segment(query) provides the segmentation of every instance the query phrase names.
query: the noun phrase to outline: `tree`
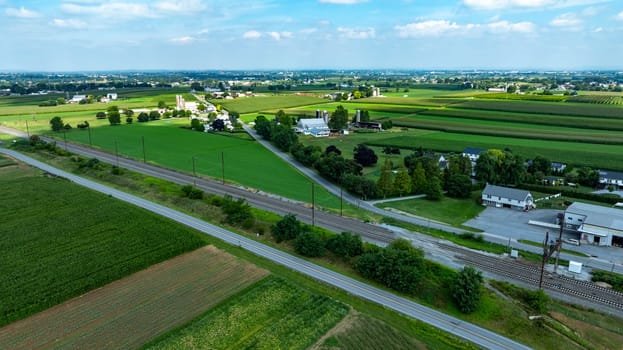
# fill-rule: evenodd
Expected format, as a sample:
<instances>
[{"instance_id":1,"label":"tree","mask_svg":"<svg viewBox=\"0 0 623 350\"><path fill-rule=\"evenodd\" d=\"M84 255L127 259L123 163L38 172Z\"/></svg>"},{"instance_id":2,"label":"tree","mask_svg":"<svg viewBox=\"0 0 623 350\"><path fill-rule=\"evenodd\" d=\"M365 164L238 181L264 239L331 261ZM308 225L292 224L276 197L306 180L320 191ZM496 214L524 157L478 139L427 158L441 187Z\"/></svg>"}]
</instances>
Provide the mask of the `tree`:
<instances>
[{"instance_id":1,"label":"tree","mask_svg":"<svg viewBox=\"0 0 623 350\"><path fill-rule=\"evenodd\" d=\"M294 246L296 251L300 254L304 256L311 257L318 257L324 255L325 250L324 246L324 242L322 238L317 234L313 232L309 231L304 231L295 239Z\"/></svg>"},{"instance_id":2,"label":"tree","mask_svg":"<svg viewBox=\"0 0 623 350\"><path fill-rule=\"evenodd\" d=\"M230 121L232 125L236 124L240 116L239 112L235 111L230 111L228 114L229 118L229 122Z\"/></svg>"},{"instance_id":3,"label":"tree","mask_svg":"<svg viewBox=\"0 0 623 350\"><path fill-rule=\"evenodd\" d=\"M488 152L482 152L476 162L475 169L475 175L476 179L482 183L492 183L494 184L498 182L497 163L497 159L491 154L487 151Z\"/></svg>"},{"instance_id":4,"label":"tree","mask_svg":"<svg viewBox=\"0 0 623 350\"><path fill-rule=\"evenodd\" d=\"M361 255L363 252L363 244L360 236L346 232L342 232L341 234L332 236L326 243L326 248L330 251L336 255L345 259Z\"/></svg>"},{"instance_id":5,"label":"tree","mask_svg":"<svg viewBox=\"0 0 623 350\"><path fill-rule=\"evenodd\" d=\"M542 172L544 174L548 174L551 170L551 163L547 158L540 156L536 156L533 160L528 170L532 173L536 173L538 171Z\"/></svg>"},{"instance_id":6,"label":"tree","mask_svg":"<svg viewBox=\"0 0 623 350\"><path fill-rule=\"evenodd\" d=\"M449 177L447 187L447 192L448 196L458 198L469 198L471 194L471 180L469 176L462 174L451 174Z\"/></svg>"},{"instance_id":7,"label":"tree","mask_svg":"<svg viewBox=\"0 0 623 350\"><path fill-rule=\"evenodd\" d=\"M216 131L223 131L225 127L225 124L223 120L221 119L216 119L212 122L211 127L212 129Z\"/></svg>"},{"instance_id":8,"label":"tree","mask_svg":"<svg viewBox=\"0 0 623 350\"><path fill-rule=\"evenodd\" d=\"M257 132L260 136L266 140L270 141L271 140L274 127L272 122L267 120L265 116L259 115L261 116L256 117L255 122L255 128Z\"/></svg>"},{"instance_id":9,"label":"tree","mask_svg":"<svg viewBox=\"0 0 623 350\"><path fill-rule=\"evenodd\" d=\"M393 177L392 170L393 166L391 161L388 159L386 159L381 169L381 173L377 182L377 188L380 193L384 198L388 195L390 195L394 192Z\"/></svg>"},{"instance_id":10,"label":"tree","mask_svg":"<svg viewBox=\"0 0 623 350\"><path fill-rule=\"evenodd\" d=\"M423 168L421 163L417 163L412 175L412 192L416 194L420 194L425 193L427 186L427 180L424 168Z\"/></svg>"},{"instance_id":11,"label":"tree","mask_svg":"<svg viewBox=\"0 0 623 350\"><path fill-rule=\"evenodd\" d=\"M280 110L276 113L275 118L276 122L280 124L280 125L288 128L292 126L292 118L286 114L283 110Z\"/></svg>"},{"instance_id":12,"label":"tree","mask_svg":"<svg viewBox=\"0 0 623 350\"><path fill-rule=\"evenodd\" d=\"M336 155L340 155L342 154L341 150L334 145L330 145L326 147L324 154L328 155L330 153L335 153Z\"/></svg>"},{"instance_id":13,"label":"tree","mask_svg":"<svg viewBox=\"0 0 623 350\"><path fill-rule=\"evenodd\" d=\"M295 214L288 214L279 221L272 226L271 229L272 234L275 238L278 243L284 241L295 239L304 229L303 224L297 220Z\"/></svg>"},{"instance_id":14,"label":"tree","mask_svg":"<svg viewBox=\"0 0 623 350\"><path fill-rule=\"evenodd\" d=\"M158 111L154 110L151 110L149 114L149 120L159 120L161 115L160 114Z\"/></svg>"},{"instance_id":15,"label":"tree","mask_svg":"<svg viewBox=\"0 0 623 350\"><path fill-rule=\"evenodd\" d=\"M206 108L207 108L205 104L204 103L200 103L197 107L197 109L201 112L205 112Z\"/></svg>"},{"instance_id":16,"label":"tree","mask_svg":"<svg viewBox=\"0 0 623 350\"><path fill-rule=\"evenodd\" d=\"M107 108L107 112L119 112L119 110L118 106L114 105L112 105Z\"/></svg>"},{"instance_id":17,"label":"tree","mask_svg":"<svg viewBox=\"0 0 623 350\"><path fill-rule=\"evenodd\" d=\"M127 117L126 118L126 123L128 124L132 124L133 120L133 118L129 116Z\"/></svg>"},{"instance_id":18,"label":"tree","mask_svg":"<svg viewBox=\"0 0 623 350\"><path fill-rule=\"evenodd\" d=\"M506 184L511 184L515 185L521 182L525 178L526 172L525 163L524 158L520 156L507 151L502 161L501 166L498 171L500 181Z\"/></svg>"},{"instance_id":19,"label":"tree","mask_svg":"<svg viewBox=\"0 0 623 350\"><path fill-rule=\"evenodd\" d=\"M441 199L442 194L442 190L441 183L438 177L434 176L427 182L425 190L426 198L426 199L431 200L437 200Z\"/></svg>"},{"instance_id":20,"label":"tree","mask_svg":"<svg viewBox=\"0 0 623 350\"><path fill-rule=\"evenodd\" d=\"M366 166L371 166L377 163L378 158L372 149L371 149L364 144L358 144L354 150L354 160L358 163L365 167Z\"/></svg>"},{"instance_id":21,"label":"tree","mask_svg":"<svg viewBox=\"0 0 623 350\"><path fill-rule=\"evenodd\" d=\"M167 105L165 101L158 101L158 109L166 109L167 107Z\"/></svg>"},{"instance_id":22,"label":"tree","mask_svg":"<svg viewBox=\"0 0 623 350\"><path fill-rule=\"evenodd\" d=\"M96 118L99 119L105 119L106 117L106 113L102 111L96 113Z\"/></svg>"},{"instance_id":23,"label":"tree","mask_svg":"<svg viewBox=\"0 0 623 350\"><path fill-rule=\"evenodd\" d=\"M190 86L192 90L197 91L198 91L202 90L202 86L200 82L192 82Z\"/></svg>"},{"instance_id":24,"label":"tree","mask_svg":"<svg viewBox=\"0 0 623 350\"><path fill-rule=\"evenodd\" d=\"M137 118L138 122L148 122L149 120L149 115L145 112L140 112Z\"/></svg>"},{"instance_id":25,"label":"tree","mask_svg":"<svg viewBox=\"0 0 623 350\"><path fill-rule=\"evenodd\" d=\"M251 228L255 222L255 218L251 208L242 197L234 201L230 196L225 196L223 202L222 209L226 216L225 222L231 225L246 228Z\"/></svg>"},{"instance_id":26,"label":"tree","mask_svg":"<svg viewBox=\"0 0 623 350\"><path fill-rule=\"evenodd\" d=\"M200 132L204 131L203 123L198 119L196 118L192 119L191 120L191 129L196 131L200 131Z\"/></svg>"},{"instance_id":27,"label":"tree","mask_svg":"<svg viewBox=\"0 0 623 350\"><path fill-rule=\"evenodd\" d=\"M345 129L348 123L348 110L341 105L339 105L336 109L331 115L331 117L328 123L329 128L333 130L340 130Z\"/></svg>"},{"instance_id":28,"label":"tree","mask_svg":"<svg viewBox=\"0 0 623 350\"><path fill-rule=\"evenodd\" d=\"M115 126L120 124L121 122L121 117L119 112L117 111L113 111L108 113L108 120L110 124L110 125Z\"/></svg>"},{"instance_id":29,"label":"tree","mask_svg":"<svg viewBox=\"0 0 623 350\"><path fill-rule=\"evenodd\" d=\"M275 145L280 149L287 152L291 149L290 148L298 142L298 137L294 131L290 127L286 127L282 125L278 125L276 128L271 138Z\"/></svg>"},{"instance_id":30,"label":"tree","mask_svg":"<svg viewBox=\"0 0 623 350\"><path fill-rule=\"evenodd\" d=\"M400 167L395 177L394 182L394 191L398 192L400 196L407 194L411 192L412 184L411 179L408 173L408 170L404 167Z\"/></svg>"},{"instance_id":31,"label":"tree","mask_svg":"<svg viewBox=\"0 0 623 350\"><path fill-rule=\"evenodd\" d=\"M57 132L62 130L64 127L64 122L63 122L61 117L58 116L52 117L49 122L50 126L51 125L52 132L53 131Z\"/></svg>"},{"instance_id":32,"label":"tree","mask_svg":"<svg viewBox=\"0 0 623 350\"><path fill-rule=\"evenodd\" d=\"M462 313L470 313L476 310L480 301L481 293L481 287L483 283L483 278L481 272L470 266L465 266L456 276L452 284L452 296Z\"/></svg>"}]
</instances>

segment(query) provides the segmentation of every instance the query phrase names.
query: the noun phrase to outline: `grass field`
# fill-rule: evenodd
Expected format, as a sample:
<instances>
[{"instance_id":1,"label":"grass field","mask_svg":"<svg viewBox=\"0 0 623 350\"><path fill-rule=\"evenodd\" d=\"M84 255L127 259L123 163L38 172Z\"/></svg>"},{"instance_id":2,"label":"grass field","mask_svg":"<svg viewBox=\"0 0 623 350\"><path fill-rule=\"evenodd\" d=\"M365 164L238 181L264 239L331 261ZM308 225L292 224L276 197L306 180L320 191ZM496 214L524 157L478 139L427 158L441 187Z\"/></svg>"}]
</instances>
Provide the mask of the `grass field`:
<instances>
[{"instance_id":1,"label":"grass field","mask_svg":"<svg viewBox=\"0 0 623 350\"><path fill-rule=\"evenodd\" d=\"M221 180L223 172L222 154L224 159L225 180L248 187L280 195L289 198L311 203L311 183L309 179L255 141L230 136L226 133L219 134L194 132L180 127L188 124L188 119L167 119L146 123L137 123L113 127L108 126L91 129L92 145L114 153L117 146L119 154L143 160L142 140L144 136L147 161L190 173L193 169L193 156L195 160L195 171ZM316 204L324 207L339 208L339 198L329 194L326 190L317 187L315 198ZM89 145L89 135L87 131L77 129L67 133L67 139ZM63 134L57 134L61 146L63 141ZM260 169L270 169L270 171L253 171Z\"/></svg>"},{"instance_id":2,"label":"grass field","mask_svg":"<svg viewBox=\"0 0 623 350\"><path fill-rule=\"evenodd\" d=\"M187 326L173 332L144 348L148 349L306 349L344 317L348 311L348 306L324 296L316 295L283 280L269 277L258 283L243 293L201 316Z\"/></svg>"},{"instance_id":3,"label":"grass field","mask_svg":"<svg viewBox=\"0 0 623 350\"><path fill-rule=\"evenodd\" d=\"M212 247L208 246L166 261L141 271L23 320L14 323L2 329L0 340L0 348L7 349L11 348L100 349L126 349L139 347L160 335L184 324L264 277L268 272Z\"/></svg>"},{"instance_id":4,"label":"grass field","mask_svg":"<svg viewBox=\"0 0 623 350\"><path fill-rule=\"evenodd\" d=\"M0 167L0 209L3 214L0 230L0 292L0 326L40 311L149 266L206 244L203 235L190 229L183 228L164 218L83 188L60 178L50 178L30 168Z\"/></svg>"},{"instance_id":5,"label":"grass field","mask_svg":"<svg viewBox=\"0 0 623 350\"><path fill-rule=\"evenodd\" d=\"M623 108L614 106L590 105L588 104L574 103L542 102L528 101L518 101L480 100L468 100L453 105L452 107L472 109L527 113L562 115L591 117L616 118L623 118Z\"/></svg>"},{"instance_id":6,"label":"grass field","mask_svg":"<svg viewBox=\"0 0 623 350\"><path fill-rule=\"evenodd\" d=\"M242 114L257 112L272 109L283 109L300 106L324 103L326 100L319 97L309 96L301 96L293 94L286 94L282 95L261 95L250 97L243 97L229 100L223 99L208 100L215 105L220 105L229 111L236 111Z\"/></svg>"},{"instance_id":7,"label":"grass field","mask_svg":"<svg viewBox=\"0 0 623 350\"><path fill-rule=\"evenodd\" d=\"M322 339L319 344L312 346L309 350L330 350L334 349L349 350L372 349L412 350L417 349L429 349L425 344L410 336L371 317L357 313L351 313Z\"/></svg>"},{"instance_id":8,"label":"grass field","mask_svg":"<svg viewBox=\"0 0 623 350\"><path fill-rule=\"evenodd\" d=\"M401 211L433 220L446 223L455 226L459 226L463 223L477 216L485 208L476 202L476 199L480 198L481 191L475 191L470 200L450 198L444 195L440 201L431 201L423 198L398 201L393 201L376 204L379 208L393 208Z\"/></svg>"}]
</instances>

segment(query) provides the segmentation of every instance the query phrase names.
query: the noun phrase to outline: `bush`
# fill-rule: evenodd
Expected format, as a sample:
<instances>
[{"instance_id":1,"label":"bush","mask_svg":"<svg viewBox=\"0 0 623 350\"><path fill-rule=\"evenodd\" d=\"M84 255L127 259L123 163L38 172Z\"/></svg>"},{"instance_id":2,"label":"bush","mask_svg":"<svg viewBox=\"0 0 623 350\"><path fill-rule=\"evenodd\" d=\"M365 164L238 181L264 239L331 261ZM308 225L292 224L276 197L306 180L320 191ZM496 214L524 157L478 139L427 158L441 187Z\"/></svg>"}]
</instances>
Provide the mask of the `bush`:
<instances>
[{"instance_id":1,"label":"bush","mask_svg":"<svg viewBox=\"0 0 623 350\"><path fill-rule=\"evenodd\" d=\"M326 248L337 256L347 259L361 255L363 252L363 244L360 236L356 235L346 232L342 232L341 234L332 236L326 243Z\"/></svg>"},{"instance_id":2,"label":"bush","mask_svg":"<svg viewBox=\"0 0 623 350\"><path fill-rule=\"evenodd\" d=\"M202 199L204 196L204 192L201 190L191 185L186 185L181 187L181 189L183 196L192 199Z\"/></svg>"},{"instance_id":3,"label":"bush","mask_svg":"<svg viewBox=\"0 0 623 350\"><path fill-rule=\"evenodd\" d=\"M600 270L594 270L593 272L592 281L596 282L599 281L605 282L611 285L615 291L623 292L623 276L619 274L611 272Z\"/></svg>"},{"instance_id":4,"label":"bush","mask_svg":"<svg viewBox=\"0 0 623 350\"><path fill-rule=\"evenodd\" d=\"M383 284L388 287L404 293L415 294L425 271L425 261L423 258L423 252L414 248L407 250L396 249L390 247L377 250L362 254L357 260L354 267L363 277L371 279Z\"/></svg>"},{"instance_id":5,"label":"bush","mask_svg":"<svg viewBox=\"0 0 623 350\"><path fill-rule=\"evenodd\" d=\"M251 228L255 222L255 218L250 207L242 197L234 201L231 196L225 196L223 200L222 210L226 215L225 222L233 226L237 226L242 227L246 229Z\"/></svg>"},{"instance_id":6,"label":"bush","mask_svg":"<svg viewBox=\"0 0 623 350\"><path fill-rule=\"evenodd\" d=\"M289 214L285 216L271 227L271 231L277 242L288 241L296 238L303 232L304 228L303 224L297 220L295 214Z\"/></svg>"},{"instance_id":7,"label":"bush","mask_svg":"<svg viewBox=\"0 0 623 350\"><path fill-rule=\"evenodd\" d=\"M463 313L470 313L476 310L480 301L481 295L481 288L483 281L482 273L471 266L466 266L457 274L452 286L452 296L458 307Z\"/></svg>"},{"instance_id":8,"label":"bush","mask_svg":"<svg viewBox=\"0 0 623 350\"><path fill-rule=\"evenodd\" d=\"M304 256L311 257L318 257L324 255L324 242L321 237L317 234L313 232L308 231L304 231L297 237L294 243L295 249L298 253Z\"/></svg>"},{"instance_id":9,"label":"bush","mask_svg":"<svg viewBox=\"0 0 623 350\"><path fill-rule=\"evenodd\" d=\"M121 175L122 173L122 169L119 167L113 165L111 169L111 173L114 175Z\"/></svg>"}]
</instances>

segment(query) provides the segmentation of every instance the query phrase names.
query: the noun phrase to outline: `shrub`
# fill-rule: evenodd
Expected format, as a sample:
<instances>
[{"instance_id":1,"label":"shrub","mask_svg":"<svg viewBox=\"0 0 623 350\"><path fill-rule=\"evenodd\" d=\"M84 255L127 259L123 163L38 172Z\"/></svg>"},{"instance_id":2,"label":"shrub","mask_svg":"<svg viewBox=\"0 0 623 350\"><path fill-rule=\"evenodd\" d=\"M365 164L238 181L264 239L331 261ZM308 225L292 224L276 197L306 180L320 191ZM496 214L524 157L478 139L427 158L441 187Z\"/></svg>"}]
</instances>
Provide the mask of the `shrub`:
<instances>
[{"instance_id":1,"label":"shrub","mask_svg":"<svg viewBox=\"0 0 623 350\"><path fill-rule=\"evenodd\" d=\"M305 231L299 234L294 243L295 249L298 253L304 256L311 257L318 257L324 255L324 242L321 237L317 234L309 231Z\"/></svg>"},{"instance_id":2,"label":"shrub","mask_svg":"<svg viewBox=\"0 0 623 350\"><path fill-rule=\"evenodd\" d=\"M286 241L291 240L296 238L303 232L304 228L303 224L297 220L295 214L289 214L285 216L271 227L271 231L277 242Z\"/></svg>"},{"instance_id":3,"label":"shrub","mask_svg":"<svg viewBox=\"0 0 623 350\"><path fill-rule=\"evenodd\" d=\"M202 199L204 196L204 192L201 190L191 185L186 185L181 187L181 189L183 196L192 199Z\"/></svg>"},{"instance_id":4,"label":"shrub","mask_svg":"<svg viewBox=\"0 0 623 350\"><path fill-rule=\"evenodd\" d=\"M462 313L470 313L476 310L480 301L481 295L481 288L483 281L482 273L471 266L466 266L457 274L452 286L452 294L453 298Z\"/></svg>"}]
</instances>

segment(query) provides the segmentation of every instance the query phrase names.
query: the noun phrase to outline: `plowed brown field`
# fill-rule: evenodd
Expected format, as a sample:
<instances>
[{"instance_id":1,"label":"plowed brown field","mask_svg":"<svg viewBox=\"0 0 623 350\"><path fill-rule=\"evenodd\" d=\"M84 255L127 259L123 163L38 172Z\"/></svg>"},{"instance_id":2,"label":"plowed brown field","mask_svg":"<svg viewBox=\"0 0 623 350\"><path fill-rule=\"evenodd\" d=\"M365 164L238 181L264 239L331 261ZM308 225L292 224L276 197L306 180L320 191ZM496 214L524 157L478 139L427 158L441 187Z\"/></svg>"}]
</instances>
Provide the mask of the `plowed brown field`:
<instances>
[{"instance_id":1,"label":"plowed brown field","mask_svg":"<svg viewBox=\"0 0 623 350\"><path fill-rule=\"evenodd\" d=\"M269 273L211 246L207 246L156 265L25 319L0 329L0 349L123 349L136 348L169 330L180 326L265 276Z\"/></svg>"}]
</instances>

